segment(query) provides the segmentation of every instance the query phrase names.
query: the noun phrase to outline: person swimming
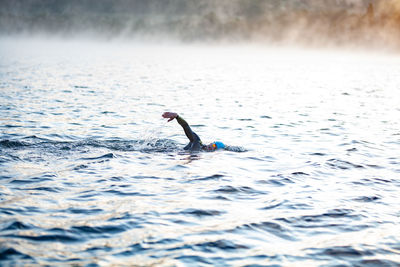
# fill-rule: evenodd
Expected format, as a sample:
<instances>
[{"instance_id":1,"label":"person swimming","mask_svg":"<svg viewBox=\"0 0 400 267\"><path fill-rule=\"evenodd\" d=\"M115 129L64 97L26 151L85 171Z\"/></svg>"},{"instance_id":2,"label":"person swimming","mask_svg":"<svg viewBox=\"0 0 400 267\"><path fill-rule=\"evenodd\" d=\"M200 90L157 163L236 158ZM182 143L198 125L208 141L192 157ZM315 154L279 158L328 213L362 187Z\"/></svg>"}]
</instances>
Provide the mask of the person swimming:
<instances>
[{"instance_id":1,"label":"person swimming","mask_svg":"<svg viewBox=\"0 0 400 267\"><path fill-rule=\"evenodd\" d=\"M172 112L164 112L162 115L163 118L167 118L169 122L175 119L176 119L179 124L181 125L184 130L185 134L189 140L190 142L184 148L184 150L197 151L203 150L208 151L214 151L218 149L225 149L225 144L219 141L216 141L207 145L204 145L199 137L196 133L192 131L188 123L176 113Z\"/></svg>"}]
</instances>

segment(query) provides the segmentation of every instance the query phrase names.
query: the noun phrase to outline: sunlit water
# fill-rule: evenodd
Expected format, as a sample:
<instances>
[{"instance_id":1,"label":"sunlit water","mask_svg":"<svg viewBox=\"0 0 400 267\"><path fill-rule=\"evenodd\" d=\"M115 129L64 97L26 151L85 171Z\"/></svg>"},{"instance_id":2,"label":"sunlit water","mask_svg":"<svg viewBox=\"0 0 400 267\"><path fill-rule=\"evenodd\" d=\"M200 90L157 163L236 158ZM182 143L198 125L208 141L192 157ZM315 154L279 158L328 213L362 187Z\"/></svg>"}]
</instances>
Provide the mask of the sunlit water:
<instances>
[{"instance_id":1,"label":"sunlit water","mask_svg":"<svg viewBox=\"0 0 400 267\"><path fill-rule=\"evenodd\" d=\"M109 265L157 265L170 266L201 265L233 266L260 265L380 265L395 266L400 263L400 124L400 57L391 55L375 56L361 54L295 51L245 46L165 46L132 44L2 40L0 48L0 265L48 264ZM181 128L175 121L168 123L160 117L164 111L176 111L189 122L205 143L218 140L235 147L234 151L187 153L181 149L188 142Z\"/></svg>"}]
</instances>

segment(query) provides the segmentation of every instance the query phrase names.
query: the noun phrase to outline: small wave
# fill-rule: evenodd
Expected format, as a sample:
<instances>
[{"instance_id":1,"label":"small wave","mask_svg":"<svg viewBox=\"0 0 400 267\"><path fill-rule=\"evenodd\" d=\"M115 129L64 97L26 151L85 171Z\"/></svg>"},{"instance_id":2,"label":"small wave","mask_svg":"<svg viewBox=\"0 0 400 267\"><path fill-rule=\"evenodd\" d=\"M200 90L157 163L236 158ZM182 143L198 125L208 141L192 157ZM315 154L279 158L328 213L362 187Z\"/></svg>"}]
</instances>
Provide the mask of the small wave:
<instances>
[{"instance_id":1,"label":"small wave","mask_svg":"<svg viewBox=\"0 0 400 267\"><path fill-rule=\"evenodd\" d=\"M84 164L80 164L80 165L74 167L73 170L77 171L88 168L88 165Z\"/></svg>"},{"instance_id":2,"label":"small wave","mask_svg":"<svg viewBox=\"0 0 400 267\"><path fill-rule=\"evenodd\" d=\"M293 172L292 175L299 176L308 176L310 175L304 172L299 171L297 172Z\"/></svg>"},{"instance_id":3,"label":"small wave","mask_svg":"<svg viewBox=\"0 0 400 267\"><path fill-rule=\"evenodd\" d=\"M312 152L314 153L310 153L310 155L315 156L326 156L327 154L326 153L318 152Z\"/></svg>"},{"instance_id":4,"label":"small wave","mask_svg":"<svg viewBox=\"0 0 400 267\"><path fill-rule=\"evenodd\" d=\"M3 126L6 128L20 128L24 126L20 125L17 125L7 124Z\"/></svg>"},{"instance_id":5,"label":"small wave","mask_svg":"<svg viewBox=\"0 0 400 267\"><path fill-rule=\"evenodd\" d=\"M198 217L211 216L217 216L222 214L226 212L218 211L219 210L214 210L196 209L187 209L180 212L182 214L193 215Z\"/></svg>"},{"instance_id":6,"label":"small wave","mask_svg":"<svg viewBox=\"0 0 400 267\"><path fill-rule=\"evenodd\" d=\"M81 158L83 160L92 160L107 159L113 158L116 156L112 153L108 153L106 154L105 154L101 156L97 157Z\"/></svg>"},{"instance_id":7,"label":"small wave","mask_svg":"<svg viewBox=\"0 0 400 267\"><path fill-rule=\"evenodd\" d=\"M275 199L273 200L272 200L266 203L266 204L267 205L260 209L263 210L267 210L276 208L280 206L286 202L284 201L279 201Z\"/></svg>"},{"instance_id":8,"label":"small wave","mask_svg":"<svg viewBox=\"0 0 400 267\"><path fill-rule=\"evenodd\" d=\"M7 148L15 148L28 146L29 144L26 143L22 141L6 140L1 140L0 143L0 147Z\"/></svg>"},{"instance_id":9,"label":"small wave","mask_svg":"<svg viewBox=\"0 0 400 267\"><path fill-rule=\"evenodd\" d=\"M374 196L360 196L362 197L358 197L354 199L354 201L363 202L371 202L376 201L380 199L380 197Z\"/></svg>"},{"instance_id":10,"label":"small wave","mask_svg":"<svg viewBox=\"0 0 400 267\"><path fill-rule=\"evenodd\" d=\"M275 235L276 236L277 236L284 239L293 241L297 239L293 236L294 235L289 234L288 230L283 227L279 224L272 222L263 222L261 223L254 223L250 224L251 227L257 229L265 231Z\"/></svg>"},{"instance_id":11,"label":"small wave","mask_svg":"<svg viewBox=\"0 0 400 267\"><path fill-rule=\"evenodd\" d=\"M139 243L135 243L135 244L129 246L129 249L123 251L116 254L114 255L117 256L123 256L121 257L136 255L139 253L149 249L150 248L146 248L146 247ZM103 248L97 248L100 249L105 249Z\"/></svg>"},{"instance_id":12,"label":"small wave","mask_svg":"<svg viewBox=\"0 0 400 267\"><path fill-rule=\"evenodd\" d=\"M350 246L335 246L337 247L333 247L322 249L314 249L318 252L312 253L312 255L317 256L332 256L336 258L351 257L371 256L375 254L371 251L367 250L359 250L354 248Z\"/></svg>"},{"instance_id":13,"label":"small wave","mask_svg":"<svg viewBox=\"0 0 400 267\"><path fill-rule=\"evenodd\" d=\"M244 245L238 244L226 239L223 239L219 240L200 243L191 246L196 250L200 250L204 252L212 252L216 250L230 251L230 250L234 251L240 249L248 249L249 247Z\"/></svg>"},{"instance_id":14,"label":"small wave","mask_svg":"<svg viewBox=\"0 0 400 267\"><path fill-rule=\"evenodd\" d=\"M285 186L286 184L290 184L294 183L293 179L290 178L292 177L287 177L287 175L279 174L275 175L273 175L270 179L266 180L258 180L257 183L274 185L275 186ZM293 175L296 175L294 172ZM297 175L299 175L298 173Z\"/></svg>"},{"instance_id":15,"label":"small wave","mask_svg":"<svg viewBox=\"0 0 400 267\"><path fill-rule=\"evenodd\" d=\"M367 166L374 169L385 169L383 168L385 167L374 164L369 164L365 165Z\"/></svg>"},{"instance_id":16,"label":"small wave","mask_svg":"<svg viewBox=\"0 0 400 267\"><path fill-rule=\"evenodd\" d=\"M55 174L47 173L43 173L39 176L29 176L24 178L26 179L14 179L9 183L18 184L25 184L38 183L48 181L52 181L56 176Z\"/></svg>"},{"instance_id":17,"label":"small wave","mask_svg":"<svg viewBox=\"0 0 400 267\"><path fill-rule=\"evenodd\" d=\"M57 141L45 138L43 138L35 136L27 136L17 139L5 139L0 141L0 147L7 148L14 148L12 149L19 148L23 149L26 148L47 148L50 146L54 147L55 146L63 144L68 143L67 141Z\"/></svg>"},{"instance_id":18,"label":"small wave","mask_svg":"<svg viewBox=\"0 0 400 267\"><path fill-rule=\"evenodd\" d=\"M214 174L214 175L203 177L196 178L188 180L187 182L199 181L214 180L218 180L224 177L224 175L218 174Z\"/></svg>"},{"instance_id":19,"label":"small wave","mask_svg":"<svg viewBox=\"0 0 400 267\"><path fill-rule=\"evenodd\" d=\"M3 213L3 214L12 215L31 215L35 213L43 213L43 210L41 210L36 207L24 207L20 208L0 208L0 214Z\"/></svg>"},{"instance_id":20,"label":"small wave","mask_svg":"<svg viewBox=\"0 0 400 267\"><path fill-rule=\"evenodd\" d=\"M9 161L7 158L8 157L0 156L0 163L5 163ZM0 179L4 177L5 176L0 175Z\"/></svg>"},{"instance_id":21,"label":"small wave","mask_svg":"<svg viewBox=\"0 0 400 267\"><path fill-rule=\"evenodd\" d=\"M60 210L60 212L64 212L70 214L70 213L77 214L97 214L102 212L103 210L98 208L92 209L73 208L72 208L68 208L70 209Z\"/></svg>"},{"instance_id":22,"label":"small wave","mask_svg":"<svg viewBox=\"0 0 400 267\"><path fill-rule=\"evenodd\" d=\"M14 238L25 239L33 241L46 242L58 242L62 243L79 242L81 241L81 238L65 234L55 234L53 235L4 235L1 237Z\"/></svg>"},{"instance_id":23,"label":"small wave","mask_svg":"<svg viewBox=\"0 0 400 267\"><path fill-rule=\"evenodd\" d=\"M1 229L1 232L5 231L14 230L23 230L32 229L32 226L25 224L19 221L13 221L13 222L9 224L5 227Z\"/></svg>"},{"instance_id":24,"label":"small wave","mask_svg":"<svg viewBox=\"0 0 400 267\"><path fill-rule=\"evenodd\" d=\"M353 265L356 266L372 266L370 267L378 266L393 267L397 267L399 266L399 262L395 262L390 260L376 259L366 259L362 260L358 261L359 262Z\"/></svg>"},{"instance_id":25,"label":"small wave","mask_svg":"<svg viewBox=\"0 0 400 267\"><path fill-rule=\"evenodd\" d=\"M347 221L359 219L361 215L354 214L353 210L347 209L334 209L321 214L309 215L305 215L296 217L281 218L277 220L283 221L294 227L301 228L318 228L331 227L340 229L340 231L345 230L348 228ZM362 224L359 228L363 228ZM348 227L353 227L352 225Z\"/></svg>"},{"instance_id":26,"label":"small wave","mask_svg":"<svg viewBox=\"0 0 400 267\"><path fill-rule=\"evenodd\" d=\"M75 226L71 227L71 231L76 233L77 235L81 235L94 234L102 236L107 235L120 233L126 231L126 227L120 226L107 225L103 226Z\"/></svg>"},{"instance_id":27,"label":"small wave","mask_svg":"<svg viewBox=\"0 0 400 267\"><path fill-rule=\"evenodd\" d=\"M256 230L257 231L261 231L269 233L281 238L284 239L293 241L296 238L292 235L291 235L289 231L278 223L269 221L252 223L241 225L235 228L234 231L252 231Z\"/></svg>"},{"instance_id":28,"label":"small wave","mask_svg":"<svg viewBox=\"0 0 400 267\"><path fill-rule=\"evenodd\" d=\"M357 164L351 163L351 162L338 159L331 159L327 161L327 165L331 167L332 168L337 169L341 169L345 170L355 168L364 168L364 166Z\"/></svg>"},{"instance_id":29,"label":"small wave","mask_svg":"<svg viewBox=\"0 0 400 267\"><path fill-rule=\"evenodd\" d=\"M138 192L122 192L124 191L115 190L111 189L113 190L107 190L103 192L105 193L112 194L120 196L153 196L153 194L145 194Z\"/></svg>"},{"instance_id":30,"label":"small wave","mask_svg":"<svg viewBox=\"0 0 400 267\"><path fill-rule=\"evenodd\" d=\"M205 257L203 257L195 255L181 255L174 258L174 259L178 260L184 263L184 265L191 266L207 265L211 266L213 265L213 261L212 260ZM189 247L187 248L191 248L193 247Z\"/></svg>"},{"instance_id":31,"label":"small wave","mask_svg":"<svg viewBox=\"0 0 400 267\"><path fill-rule=\"evenodd\" d=\"M14 248L4 247L0 247L0 261L9 261L14 260L15 262L19 260L20 259L32 259L32 257L19 251Z\"/></svg>"},{"instance_id":32,"label":"small wave","mask_svg":"<svg viewBox=\"0 0 400 267\"><path fill-rule=\"evenodd\" d=\"M223 186L216 190L213 191L217 193L232 194L238 194L251 195L262 194L262 192L254 189L250 187L246 186L235 187L233 186L227 185L229 186Z\"/></svg>"},{"instance_id":33,"label":"small wave","mask_svg":"<svg viewBox=\"0 0 400 267\"><path fill-rule=\"evenodd\" d=\"M273 118L267 115L263 115L261 116L260 117L260 118L271 119Z\"/></svg>"}]
</instances>

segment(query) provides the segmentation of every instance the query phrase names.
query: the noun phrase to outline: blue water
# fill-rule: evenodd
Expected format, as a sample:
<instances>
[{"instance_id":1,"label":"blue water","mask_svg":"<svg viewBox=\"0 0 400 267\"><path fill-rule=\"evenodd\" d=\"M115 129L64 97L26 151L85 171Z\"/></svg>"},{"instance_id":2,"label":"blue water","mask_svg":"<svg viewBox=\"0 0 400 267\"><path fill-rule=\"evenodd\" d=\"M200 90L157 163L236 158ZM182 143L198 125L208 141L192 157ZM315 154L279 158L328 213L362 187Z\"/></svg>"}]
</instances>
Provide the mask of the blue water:
<instances>
[{"instance_id":1,"label":"blue water","mask_svg":"<svg viewBox=\"0 0 400 267\"><path fill-rule=\"evenodd\" d=\"M395 266L400 265L400 158L400 74L399 56L335 51L307 51L249 46L150 45L125 42L103 43L76 41L0 39L0 265L78 265L103 266L112 265L209 266L318 266L322 265ZM225 151L191 153L181 150L188 143L181 128L175 121L168 123L160 117L165 110L177 112L188 121L205 143L220 139L235 149Z\"/></svg>"}]
</instances>

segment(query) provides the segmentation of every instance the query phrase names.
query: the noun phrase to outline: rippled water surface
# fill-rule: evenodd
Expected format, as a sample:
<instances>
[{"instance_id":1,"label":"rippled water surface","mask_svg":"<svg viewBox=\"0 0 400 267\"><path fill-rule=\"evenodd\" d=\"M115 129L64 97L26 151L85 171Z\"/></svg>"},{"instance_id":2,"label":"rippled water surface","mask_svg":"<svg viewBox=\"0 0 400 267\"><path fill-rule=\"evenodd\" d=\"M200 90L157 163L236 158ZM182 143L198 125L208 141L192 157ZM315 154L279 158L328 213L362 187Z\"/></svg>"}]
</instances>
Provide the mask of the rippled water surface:
<instances>
[{"instance_id":1,"label":"rippled water surface","mask_svg":"<svg viewBox=\"0 0 400 267\"><path fill-rule=\"evenodd\" d=\"M143 45L128 43L47 42L2 39L0 47L0 265L42 265L145 265L180 266L215 265L219 266L282 265L316 266L321 265L397 266L400 262L400 124L400 57L392 55L379 56L333 52L306 52L245 46ZM163 111L175 111L188 121L205 143L219 139L234 148L226 151L189 153L182 150L187 140L180 126L174 121L168 123L161 118Z\"/></svg>"}]
</instances>

